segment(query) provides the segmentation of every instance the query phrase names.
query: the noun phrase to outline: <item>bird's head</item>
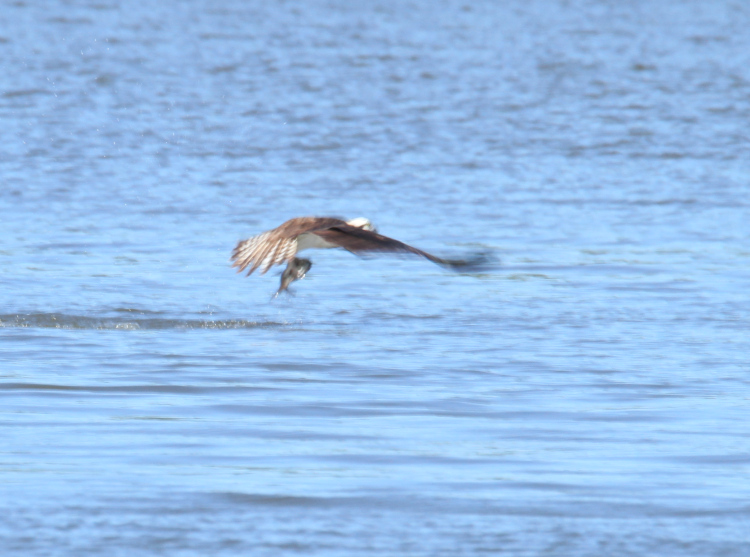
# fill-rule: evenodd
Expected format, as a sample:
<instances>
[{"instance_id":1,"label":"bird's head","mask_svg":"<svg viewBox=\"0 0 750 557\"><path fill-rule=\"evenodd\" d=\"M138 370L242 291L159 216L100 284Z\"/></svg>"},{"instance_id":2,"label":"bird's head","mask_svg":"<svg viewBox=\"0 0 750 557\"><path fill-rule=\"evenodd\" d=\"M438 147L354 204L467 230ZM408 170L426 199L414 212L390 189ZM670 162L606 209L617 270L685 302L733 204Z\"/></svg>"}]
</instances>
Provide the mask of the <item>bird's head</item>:
<instances>
[{"instance_id":1,"label":"bird's head","mask_svg":"<svg viewBox=\"0 0 750 557\"><path fill-rule=\"evenodd\" d=\"M362 217L358 217L347 222L348 225L370 231L376 232L376 229L369 219Z\"/></svg>"}]
</instances>

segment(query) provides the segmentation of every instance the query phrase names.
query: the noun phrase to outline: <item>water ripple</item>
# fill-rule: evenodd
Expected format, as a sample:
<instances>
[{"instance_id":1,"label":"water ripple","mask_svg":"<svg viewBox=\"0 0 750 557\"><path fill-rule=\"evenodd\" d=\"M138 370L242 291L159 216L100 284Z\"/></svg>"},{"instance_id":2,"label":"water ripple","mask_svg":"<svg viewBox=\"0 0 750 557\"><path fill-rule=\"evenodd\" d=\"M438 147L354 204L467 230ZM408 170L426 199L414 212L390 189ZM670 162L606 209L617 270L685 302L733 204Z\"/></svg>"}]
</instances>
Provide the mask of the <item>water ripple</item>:
<instances>
[{"instance_id":1,"label":"water ripple","mask_svg":"<svg viewBox=\"0 0 750 557\"><path fill-rule=\"evenodd\" d=\"M186 319L152 318L103 318L55 313L34 313L32 314L0 315L0 327L13 328L41 328L95 330L162 330L185 329L235 329L276 328L288 326L288 322L270 321L257 321L237 319L233 320L208 320Z\"/></svg>"}]
</instances>

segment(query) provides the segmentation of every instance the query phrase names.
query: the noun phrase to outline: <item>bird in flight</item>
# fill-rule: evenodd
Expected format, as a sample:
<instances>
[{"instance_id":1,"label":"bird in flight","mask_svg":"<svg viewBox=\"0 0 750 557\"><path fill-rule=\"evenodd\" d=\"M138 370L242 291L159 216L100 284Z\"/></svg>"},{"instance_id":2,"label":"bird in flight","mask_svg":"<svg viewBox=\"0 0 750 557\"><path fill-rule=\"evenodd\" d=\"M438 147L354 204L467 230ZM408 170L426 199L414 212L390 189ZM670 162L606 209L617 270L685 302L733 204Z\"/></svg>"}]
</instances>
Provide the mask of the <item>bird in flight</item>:
<instances>
[{"instance_id":1,"label":"bird in flight","mask_svg":"<svg viewBox=\"0 0 750 557\"><path fill-rule=\"evenodd\" d=\"M287 263L287 267L282 274L280 287L275 296L286 290L292 282L303 278L312 265L309 260L296 257L299 251L314 248L342 248L359 255L381 252L411 254L423 257L439 265L450 268L457 268L476 265L485 261L485 256L470 261L443 259L394 239L379 234L367 218L357 218L349 221L328 217L297 217L289 220L276 228L239 242L233 251L231 258L233 265L241 272L248 268L247 277L259 269L263 275L273 266Z\"/></svg>"}]
</instances>

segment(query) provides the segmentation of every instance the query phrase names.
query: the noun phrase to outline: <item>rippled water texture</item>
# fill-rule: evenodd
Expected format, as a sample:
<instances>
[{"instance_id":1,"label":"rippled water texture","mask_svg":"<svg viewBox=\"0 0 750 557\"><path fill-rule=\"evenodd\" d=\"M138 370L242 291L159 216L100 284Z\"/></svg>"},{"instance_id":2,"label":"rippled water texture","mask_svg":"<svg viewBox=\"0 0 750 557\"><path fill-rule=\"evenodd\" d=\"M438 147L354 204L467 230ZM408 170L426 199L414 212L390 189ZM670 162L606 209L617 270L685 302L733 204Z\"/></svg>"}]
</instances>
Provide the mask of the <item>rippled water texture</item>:
<instances>
[{"instance_id":1,"label":"rippled water texture","mask_svg":"<svg viewBox=\"0 0 750 557\"><path fill-rule=\"evenodd\" d=\"M0 547L2 556L485 555L745 557L750 554L750 210L750 9L745 1L593 2L397 2L290 1L38 2L23 0L0 7ZM279 275L241 277L227 261L235 243L293 217L309 214L371 218L383 233L448 258L490 250L498 263L480 271L453 273L418 259L359 259L343 251L308 252L315 265L290 296L272 300Z\"/></svg>"}]
</instances>

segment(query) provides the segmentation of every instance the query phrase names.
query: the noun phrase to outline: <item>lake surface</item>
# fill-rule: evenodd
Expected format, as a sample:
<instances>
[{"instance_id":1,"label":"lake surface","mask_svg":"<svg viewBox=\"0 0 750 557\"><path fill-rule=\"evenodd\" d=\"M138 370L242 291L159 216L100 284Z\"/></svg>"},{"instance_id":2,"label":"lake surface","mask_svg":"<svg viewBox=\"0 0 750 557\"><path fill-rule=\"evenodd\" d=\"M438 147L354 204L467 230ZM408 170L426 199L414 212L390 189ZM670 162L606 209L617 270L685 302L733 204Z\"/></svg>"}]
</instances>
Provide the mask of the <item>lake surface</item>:
<instances>
[{"instance_id":1,"label":"lake surface","mask_svg":"<svg viewBox=\"0 0 750 557\"><path fill-rule=\"evenodd\" d=\"M747 556L750 548L750 5L744 2L484 2L204 1L99 2L6 2L0 11L0 547L4 556L279 555ZM290 296L272 300L279 274L244 278L229 267L234 243L300 215L370 217L382 233L445 257L492 251L498 263L480 272L453 273L420 259L361 259L342 251L307 252L315 265Z\"/></svg>"}]
</instances>

